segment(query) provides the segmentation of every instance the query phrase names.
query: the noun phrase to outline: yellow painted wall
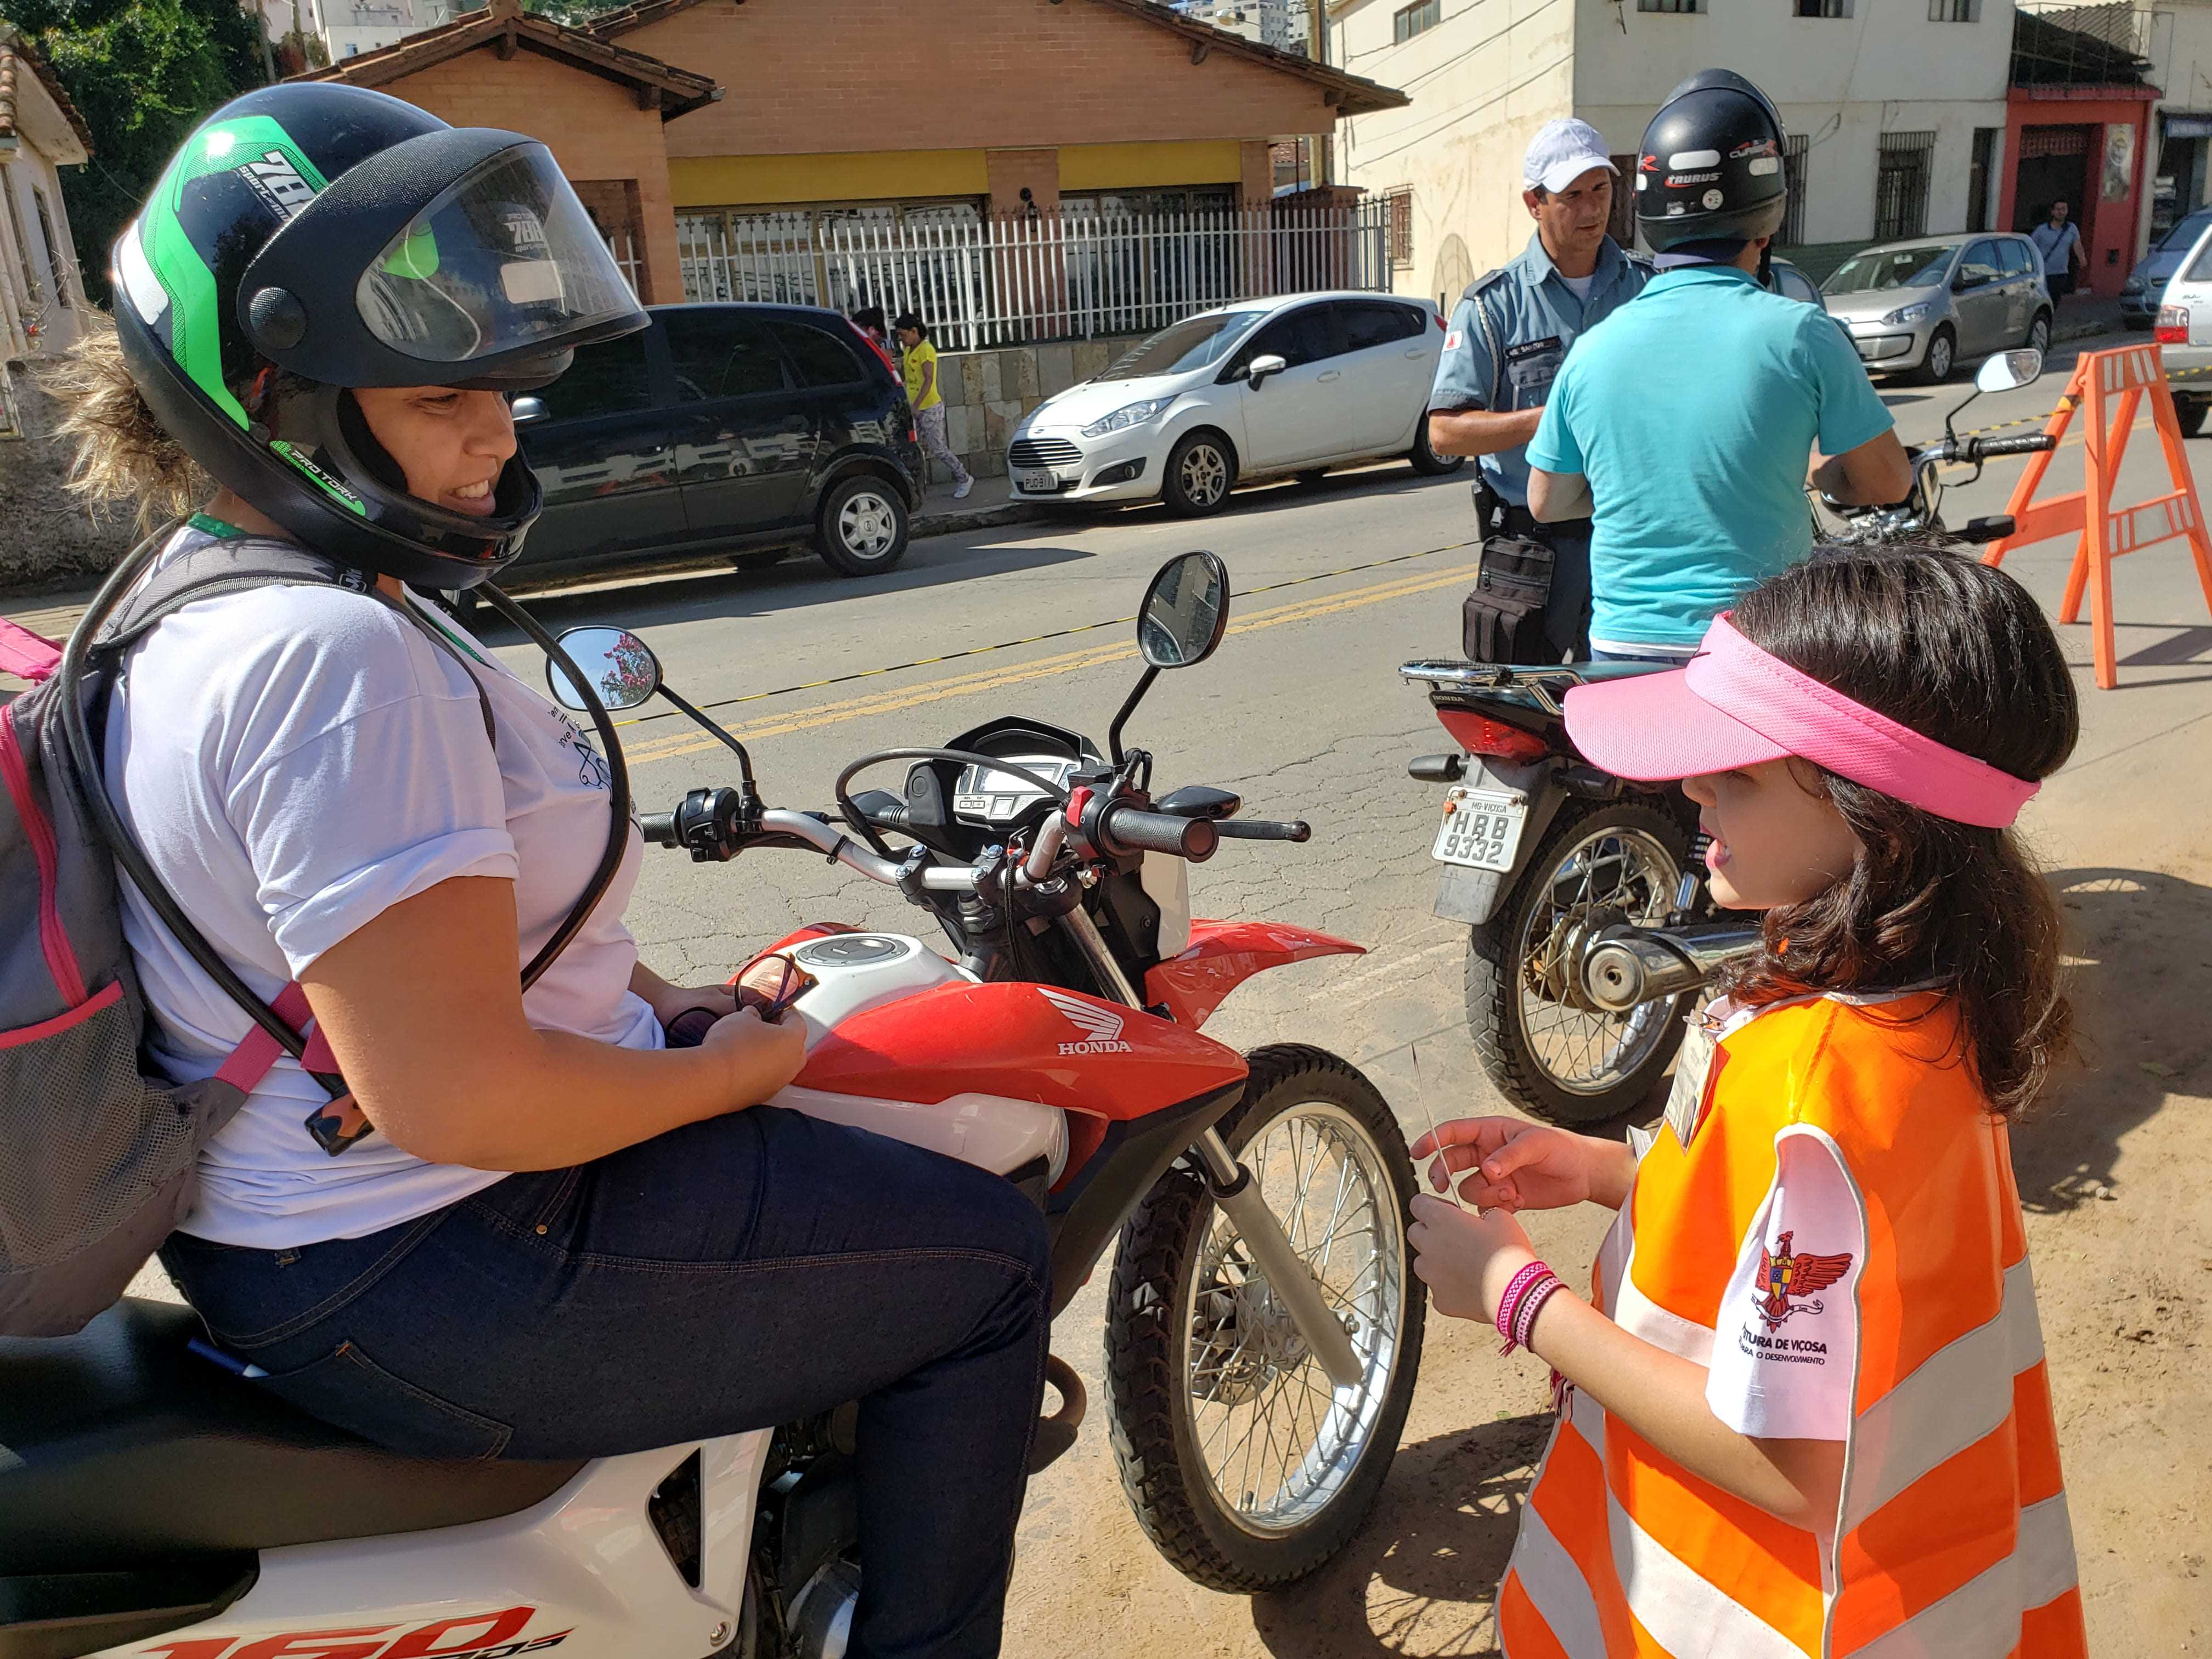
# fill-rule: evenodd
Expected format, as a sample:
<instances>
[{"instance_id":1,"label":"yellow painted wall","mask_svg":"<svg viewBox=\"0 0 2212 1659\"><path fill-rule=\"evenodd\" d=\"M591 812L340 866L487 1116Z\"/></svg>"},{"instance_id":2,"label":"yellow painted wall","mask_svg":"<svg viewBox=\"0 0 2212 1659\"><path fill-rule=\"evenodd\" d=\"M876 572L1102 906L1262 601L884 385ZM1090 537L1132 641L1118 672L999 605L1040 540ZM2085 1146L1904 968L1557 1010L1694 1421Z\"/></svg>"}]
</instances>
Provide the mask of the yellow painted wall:
<instances>
[{"instance_id":1,"label":"yellow painted wall","mask_svg":"<svg viewBox=\"0 0 2212 1659\"><path fill-rule=\"evenodd\" d=\"M1061 192L1237 182L1241 176L1240 144L1235 139L1062 146L1059 154Z\"/></svg>"},{"instance_id":2,"label":"yellow painted wall","mask_svg":"<svg viewBox=\"0 0 2212 1659\"><path fill-rule=\"evenodd\" d=\"M670 158L672 200L678 208L988 196L987 153L981 149L943 149L764 155ZM1240 145L1235 139L1064 146L1058 150L1061 192L1237 182L1241 176Z\"/></svg>"},{"instance_id":3,"label":"yellow painted wall","mask_svg":"<svg viewBox=\"0 0 2212 1659\"><path fill-rule=\"evenodd\" d=\"M988 187L985 152L977 150L919 150L757 156L671 157L671 190L678 208L987 195Z\"/></svg>"}]
</instances>

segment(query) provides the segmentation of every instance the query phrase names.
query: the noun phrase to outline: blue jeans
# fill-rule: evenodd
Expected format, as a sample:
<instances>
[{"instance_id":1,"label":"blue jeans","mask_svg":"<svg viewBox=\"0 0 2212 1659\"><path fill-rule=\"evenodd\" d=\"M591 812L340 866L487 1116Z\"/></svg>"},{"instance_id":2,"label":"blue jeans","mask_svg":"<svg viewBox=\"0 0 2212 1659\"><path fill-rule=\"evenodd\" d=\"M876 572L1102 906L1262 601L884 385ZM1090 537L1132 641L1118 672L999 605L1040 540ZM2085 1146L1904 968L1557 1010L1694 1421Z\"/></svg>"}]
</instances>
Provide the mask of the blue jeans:
<instances>
[{"instance_id":1,"label":"blue jeans","mask_svg":"<svg viewBox=\"0 0 2212 1659\"><path fill-rule=\"evenodd\" d=\"M161 1257L220 1345L270 1372L264 1387L315 1415L403 1452L436 1457L555 1459L608 1455L784 1424L857 1399L862 1591L851 1651L873 1658L997 1655L1012 1547L1042 1390L1049 1286L1045 1225L1035 1206L1000 1177L921 1149L781 1109L758 1107L682 1128L576 1169L515 1175L447 1209L369 1237L281 1250L243 1249L173 1235Z\"/></svg>"}]
</instances>

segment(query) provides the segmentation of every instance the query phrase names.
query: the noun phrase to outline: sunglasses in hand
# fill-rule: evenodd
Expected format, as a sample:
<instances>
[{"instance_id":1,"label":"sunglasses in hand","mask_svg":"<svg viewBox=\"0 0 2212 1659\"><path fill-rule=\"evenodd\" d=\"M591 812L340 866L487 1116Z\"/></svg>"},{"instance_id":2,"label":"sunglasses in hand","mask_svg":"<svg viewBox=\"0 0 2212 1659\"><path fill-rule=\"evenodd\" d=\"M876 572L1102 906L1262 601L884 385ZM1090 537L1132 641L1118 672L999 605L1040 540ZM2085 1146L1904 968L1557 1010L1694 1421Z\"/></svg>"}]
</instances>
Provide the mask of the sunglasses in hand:
<instances>
[{"instance_id":1,"label":"sunglasses in hand","mask_svg":"<svg viewBox=\"0 0 2212 1659\"><path fill-rule=\"evenodd\" d=\"M746 969L737 991L739 1006L752 1007L764 1023L777 1023L784 1012L818 982L789 956L780 951L758 959ZM767 969L774 969L775 976L768 989L752 981Z\"/></svg>"}]
</instances>

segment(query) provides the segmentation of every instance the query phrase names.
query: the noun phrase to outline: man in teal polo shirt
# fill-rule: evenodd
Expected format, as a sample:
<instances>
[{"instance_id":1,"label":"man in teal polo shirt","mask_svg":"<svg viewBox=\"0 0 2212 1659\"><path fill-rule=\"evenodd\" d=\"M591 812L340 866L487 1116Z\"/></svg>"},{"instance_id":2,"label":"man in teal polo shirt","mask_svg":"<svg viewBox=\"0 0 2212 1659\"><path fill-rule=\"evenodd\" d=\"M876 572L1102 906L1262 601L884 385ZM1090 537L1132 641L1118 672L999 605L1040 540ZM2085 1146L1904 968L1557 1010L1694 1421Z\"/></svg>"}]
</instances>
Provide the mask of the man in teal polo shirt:
<instances>
[{"instance_id":1,"label":"man in teal polo shirt","mask_svg":"<svg viewBox=\"0 0 2212 1659\"><path fill-rule=\"evenodd\" d=\"M1809 556L1814 538L1804 491L1808 481L1841 501L1875 505L1904 498L1911 471L1890 417L1846 338L1820 310L1770 292L1759 282L1767 248L1786 207L1782 125L1771 103L1750 82L1725 70L1706 70L1679 88L1646 131L1637 175L1639 224L1661 270L1639 296L1582 337L1560 371L1528 451L1530 512L1543 521L1592 514L1593 657L1678 660L1692 653L1712 617L1761 580ZM1814 449L1826 459L1807 472Z\"/></svg>"}]
</instances>

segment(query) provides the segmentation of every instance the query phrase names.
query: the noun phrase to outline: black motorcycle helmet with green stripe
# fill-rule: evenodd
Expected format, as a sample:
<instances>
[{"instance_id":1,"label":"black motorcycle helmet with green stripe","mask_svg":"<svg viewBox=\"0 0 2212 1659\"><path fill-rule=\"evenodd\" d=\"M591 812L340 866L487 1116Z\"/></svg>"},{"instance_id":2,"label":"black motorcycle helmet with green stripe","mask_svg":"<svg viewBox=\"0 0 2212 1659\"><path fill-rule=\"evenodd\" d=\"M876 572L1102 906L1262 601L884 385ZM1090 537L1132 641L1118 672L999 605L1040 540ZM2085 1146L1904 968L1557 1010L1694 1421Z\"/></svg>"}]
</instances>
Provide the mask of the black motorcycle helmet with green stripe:
<instances>
[{"instance_id":1,"label":"black motorcycle helmet with green stripe","mask_svg":"<svg viewBox=\"0 0 2212 1659\"><path fill-rule=\"evenodd\" d=\"M227 103L187 139L112 252L118 338L134 380L159 422L209 474L315 550L356 567L426 587L460 591L484 581L514 558L542 503L538 481L518 452L501 473L490 516L477 518L416 498L362 417L352 388L433 386L518 392L544 386L566 370L576 347L643 329L648 320L545 146L513 131L453 128L419 108L367 88L307 82L267 87Z\"/></svg>"}]
</instances>

